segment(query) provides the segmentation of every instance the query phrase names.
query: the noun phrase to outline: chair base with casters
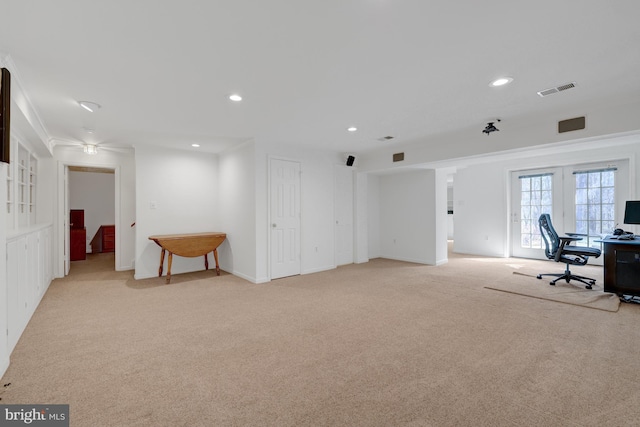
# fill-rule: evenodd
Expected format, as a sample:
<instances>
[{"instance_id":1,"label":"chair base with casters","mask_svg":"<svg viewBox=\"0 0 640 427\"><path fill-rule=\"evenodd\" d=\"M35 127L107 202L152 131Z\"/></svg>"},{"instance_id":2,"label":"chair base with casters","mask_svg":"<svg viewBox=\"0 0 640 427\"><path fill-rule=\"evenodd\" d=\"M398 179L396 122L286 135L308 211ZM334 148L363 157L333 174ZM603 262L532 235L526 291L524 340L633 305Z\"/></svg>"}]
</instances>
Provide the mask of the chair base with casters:
<instances>
[{"instance_id":1,"label":"chair base with casters","mask_svg":"<svg viewBox=\"0 0 640 427\"><path fill-rule=\"evenodd\" d=\"M588 277L576 275L572 274L569 268L568 263L566 269L563 274L556 274L552 273L538 274L536 278L540 279L544 276L551 276L557 278L553 280L548 284L555 286L556 282L560 281L564 279L568 284L572 280L578 281L586 285L585 288L588 289L592 289L592 286L595 285L596 280Z\"/></svg>"}]
</instances>

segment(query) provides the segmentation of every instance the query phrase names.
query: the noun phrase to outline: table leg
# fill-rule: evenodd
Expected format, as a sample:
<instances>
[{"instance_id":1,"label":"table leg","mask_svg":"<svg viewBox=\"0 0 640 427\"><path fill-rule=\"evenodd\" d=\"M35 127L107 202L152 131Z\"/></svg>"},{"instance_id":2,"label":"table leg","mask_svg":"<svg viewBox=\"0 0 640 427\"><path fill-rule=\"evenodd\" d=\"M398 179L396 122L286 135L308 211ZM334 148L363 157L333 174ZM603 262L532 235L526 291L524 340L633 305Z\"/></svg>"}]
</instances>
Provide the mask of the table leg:
<instances>
[{"instance_id":1,"label":"table leg","mask_svg":"<svg viewBox=\"0 0 640 427\"><path fill-rule=\"evenodd\" d=\"M159 270L157 271L159 272L158 277L161 277L163 272L163 267L165 255L165 249L162 249L161 253Z\"/></svg>"},{"instance_id":2,"label":"table leg","mask_svg":"<svg viewBox=\"0 0 640 427\"><path fill-rule=\"evenodd\" d=\"M219 277L220 275L220 270L218 260L217 248L213 250L216 266L216 272Z\"/></svg>"},{"instance_id":3,"label":"table leg","mask_svg":"<svg viewBox=\"0 0 640 427\"><path fill-rule=\"evenodd\" d=\"M171 270L173 253L171 252L169 252L168 263L168 268L167 273L166 284L169 284L171 279Z\"/></svg>"},{"instance_id":4,"label":"table leg","mask_svg":"<svg viewBox=\"0 0 640 427\"><path fill-rule=\"evenodd\" d=\"M208 260L208 254L204 254L205 266L205 270L208 270L209 265Z\"/></svg>"}]
</instances>

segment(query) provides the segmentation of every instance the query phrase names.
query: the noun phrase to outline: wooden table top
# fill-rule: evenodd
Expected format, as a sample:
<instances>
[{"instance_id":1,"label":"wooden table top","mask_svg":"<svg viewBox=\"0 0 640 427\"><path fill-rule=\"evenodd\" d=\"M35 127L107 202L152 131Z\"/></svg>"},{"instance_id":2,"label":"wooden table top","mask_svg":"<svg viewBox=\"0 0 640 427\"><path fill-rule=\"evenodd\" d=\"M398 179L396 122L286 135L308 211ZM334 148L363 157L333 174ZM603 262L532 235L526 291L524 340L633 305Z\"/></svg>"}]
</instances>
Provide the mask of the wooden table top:
<instances>
[{"instance_id":1,"label":"wooden table top","mask_svg":"<svg viewBox=\"0 0 640 427\"><path fill-rule=\"evenodd\" d=\"M226 238L226 234L219 232L203 232L201 233L191 233L177 234L157 235L149 236L149 240L153 240L160 246L171 253L181 256L188 257L194 257L204 255L216 249Z\"/></svg>"}]
</instances>

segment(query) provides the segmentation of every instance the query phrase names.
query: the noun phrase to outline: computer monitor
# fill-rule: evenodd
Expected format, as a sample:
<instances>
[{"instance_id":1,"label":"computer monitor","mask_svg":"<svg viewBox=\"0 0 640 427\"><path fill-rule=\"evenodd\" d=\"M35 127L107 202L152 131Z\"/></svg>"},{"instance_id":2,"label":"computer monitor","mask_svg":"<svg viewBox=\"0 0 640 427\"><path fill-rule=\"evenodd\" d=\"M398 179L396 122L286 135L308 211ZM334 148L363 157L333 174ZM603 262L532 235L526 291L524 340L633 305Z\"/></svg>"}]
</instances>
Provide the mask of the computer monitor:
<instances>
[{"instance_id":1,"label":"computer monitor","mask_svg":"<svg viewBox=\"0 0 640 427\"><path fill-rule=\"evenodd\" d=\"M640 224L640 201L626 201L624 221L625 224Z\"/></svg>"}]
</instances>

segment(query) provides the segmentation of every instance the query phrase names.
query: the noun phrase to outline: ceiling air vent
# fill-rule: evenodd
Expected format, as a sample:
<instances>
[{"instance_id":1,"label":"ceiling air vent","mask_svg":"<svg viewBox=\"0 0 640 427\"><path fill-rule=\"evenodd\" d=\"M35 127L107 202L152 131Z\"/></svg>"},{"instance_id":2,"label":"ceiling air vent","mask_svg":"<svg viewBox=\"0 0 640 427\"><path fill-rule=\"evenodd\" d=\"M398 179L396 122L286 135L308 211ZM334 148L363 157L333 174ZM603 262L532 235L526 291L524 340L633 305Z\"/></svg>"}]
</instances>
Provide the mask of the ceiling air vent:
<instances>
[{"instance_id":1,"label":"ceiling air vent","mask_svg":"<svg viewBox=\"0 0 640 427\"><path fill-rule=\"evenodd\" d=\"M388 141L394 139L394 137L392 136L386 136L379 138L376 140L383 142Z\"/></svg>"},{"instance_id":2,"label":"ceiling air vent","mask_svg":"<svg viewBox=\"0 0 640 427\"><path fill-rule=\"evenodd\" d=\"M576 87L576 83L575 82L571 82L571 83L564 84L559 86L547 89L537 92L539 96L543 97L559 92L570 89Z\"/></svg>"},{"instance_id":3,"label":"ceiling air vent","mask_svg":"<svg viewBox=\"0 0 640 427\"><path fill-rule=\"evenodd\" d=\"M393 162L394 162L404 161L404 152L400 152L402 153L397 153L393 154Z\"/></svg>"}]
</instances>

